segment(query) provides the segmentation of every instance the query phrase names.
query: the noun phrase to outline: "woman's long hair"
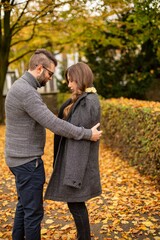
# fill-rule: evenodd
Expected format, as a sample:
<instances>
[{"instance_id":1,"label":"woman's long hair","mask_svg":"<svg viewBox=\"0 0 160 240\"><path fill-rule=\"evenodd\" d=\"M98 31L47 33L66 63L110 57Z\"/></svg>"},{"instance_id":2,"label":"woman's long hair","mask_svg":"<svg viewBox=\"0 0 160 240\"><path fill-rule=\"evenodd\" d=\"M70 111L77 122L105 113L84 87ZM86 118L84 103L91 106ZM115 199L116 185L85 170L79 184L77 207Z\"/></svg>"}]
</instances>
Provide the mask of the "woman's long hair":
<instances>
[{"instance_id":1,"label":"woman's long hair","mask_svg":"<svg viewBox=\"0 0 160 240\"><path fill-rule=\"evenodd\" d=\"M72 100L71 104L67 106L64 110L64 118L66 118L71 109L73 105L76 101L85 91L85 89L93 86L93 79L94 79L92 71L88 65L82 62L79 62L71 66L66 70L65 77L67 82L69 83L69 81L73 81L77 83L78 90L72 94L71 98Z\"/></svg>"}]
</instances>

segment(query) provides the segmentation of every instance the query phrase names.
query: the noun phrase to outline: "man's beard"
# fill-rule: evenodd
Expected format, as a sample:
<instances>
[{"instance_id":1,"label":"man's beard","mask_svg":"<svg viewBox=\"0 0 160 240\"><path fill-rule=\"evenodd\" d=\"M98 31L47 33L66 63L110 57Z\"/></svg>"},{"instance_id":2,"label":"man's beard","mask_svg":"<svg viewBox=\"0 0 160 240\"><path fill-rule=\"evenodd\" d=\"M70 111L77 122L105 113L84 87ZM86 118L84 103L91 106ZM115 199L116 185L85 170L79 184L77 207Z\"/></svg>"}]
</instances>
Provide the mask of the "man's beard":
<instances>
[{"instance_id":1,"label":"man's beard","mask_svg":"<svg viewBox=\"0 0 160 240\"><path fill-rule=\"evenodd\" d=\"M40 76L37 77L38 82L40 83L41 87L46 85L45 76L44 72L42 72Z\"/></svg>"}]
</instances>

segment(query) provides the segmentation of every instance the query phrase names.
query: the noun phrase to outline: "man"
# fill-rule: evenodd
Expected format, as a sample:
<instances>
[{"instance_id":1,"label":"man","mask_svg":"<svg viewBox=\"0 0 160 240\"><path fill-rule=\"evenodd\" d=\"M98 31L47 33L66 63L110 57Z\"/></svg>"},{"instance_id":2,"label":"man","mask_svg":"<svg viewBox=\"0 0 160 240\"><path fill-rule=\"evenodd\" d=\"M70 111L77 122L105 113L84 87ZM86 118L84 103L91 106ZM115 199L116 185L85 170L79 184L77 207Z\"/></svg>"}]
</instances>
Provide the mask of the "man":
<instances>
[{"instance_id":1,"label":"man","mask_svg":"<svg viewBox=\"0 0 160 240\"><path fill-rule=\"evenodd\" d=\"M82 127L77 127L56 117L47 107L43 102L41 97L37 90L38 87L45 86L46 82L51 79L54 73L57 62L53 55L44 49L38 49L32 56L29 62L29 70L24 73L12 86L7 95L5 103L6 121L6 162L12 172L15 176L18 199L15 215L12 237L13 240L40 240L40 226L43 216L43 187L45 180L45 175L43 162L41 158L44 152L45 138L45 128L49 129L56 134L71 138L78 140L83 139L96 141L100 138L101 132L97 130L98 124L91 129L85 129Z\"/></svg>"}]
</instances>

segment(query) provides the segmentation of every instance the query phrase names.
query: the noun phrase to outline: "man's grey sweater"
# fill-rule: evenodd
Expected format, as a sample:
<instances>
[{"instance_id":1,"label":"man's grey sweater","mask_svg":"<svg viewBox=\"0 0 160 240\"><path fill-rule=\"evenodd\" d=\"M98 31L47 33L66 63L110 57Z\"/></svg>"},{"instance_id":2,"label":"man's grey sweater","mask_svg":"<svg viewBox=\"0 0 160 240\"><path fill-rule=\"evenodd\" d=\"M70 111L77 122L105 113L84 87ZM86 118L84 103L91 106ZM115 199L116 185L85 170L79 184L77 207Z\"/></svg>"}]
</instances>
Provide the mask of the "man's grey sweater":
<instances>
[{"instance_id":1,"label":"man's grey sweater","mask_svg":"<svg viewBox=\"0 0 160 240\"><path fill-rule=\"evenodd\" d=\"M6 162L9 167L14 167L19 166L33 160L37 157L41 157L44 153L45 139L46 137L45 128L47 128L58 135L60 135L78 140L85 139L89 140L91 137L91 129L85 129L82 127L77 127L71 124L56 117L47 107L44 103L40 95L37 91L37 88L41 86L38 81L28 72L26 71L22 77L15 81L8 93L6 97L5 105L6 121L6 146L5 150L6 158Z\"/></svg>"}]
</instances>

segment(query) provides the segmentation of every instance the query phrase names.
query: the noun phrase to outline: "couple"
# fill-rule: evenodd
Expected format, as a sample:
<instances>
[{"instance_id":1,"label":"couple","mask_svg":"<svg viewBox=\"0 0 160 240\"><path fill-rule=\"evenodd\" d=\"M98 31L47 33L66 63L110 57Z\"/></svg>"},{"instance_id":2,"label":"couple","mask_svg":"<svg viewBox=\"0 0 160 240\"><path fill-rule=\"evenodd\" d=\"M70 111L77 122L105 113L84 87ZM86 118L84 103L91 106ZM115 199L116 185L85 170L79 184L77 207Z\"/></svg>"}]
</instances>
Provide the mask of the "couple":
<instances>
[{"instance_id":1,"label":"couple","mask_svg":"<svg viewBox=\"0 0 160 240\"><path fill-rule=\"evenodd\" d=\"M32 56L29 62L29 68L12 86L6 97L5 105L6 121L6 147L5 151L6 157L6 162L15 177L18 200L14 221L12 236L12 240L40 240L40 227L44 212L43 207L43 186L45 182L45 175L43 162L41 158L44 152L45 140L45 127L55 133L54 150L54 168L45 195L45 199L67 202L70 211L73 216L77 230L77 238L80 240L87 240L91 239L90 232L90 227L87 208L86 209L85 201L101 194L101 188L98 161L98 157L99 139L101 135L101 131L97 130L100 119L100 107L95 88L93 86L93 75L91 70L87 64L80 62L69 67L66 72L66 80L72 92L71 98L63 104L57 117L51 112L43 102L41 97L37 90L38 87L45 86L46 82L52 79L57 62L53 55L45 49L38 49Z\"/></svg>"}]
</instances>

